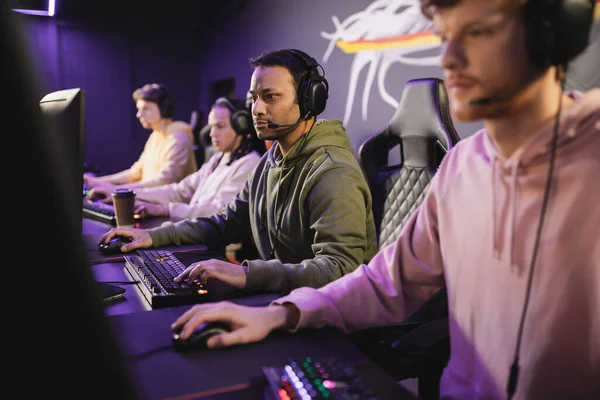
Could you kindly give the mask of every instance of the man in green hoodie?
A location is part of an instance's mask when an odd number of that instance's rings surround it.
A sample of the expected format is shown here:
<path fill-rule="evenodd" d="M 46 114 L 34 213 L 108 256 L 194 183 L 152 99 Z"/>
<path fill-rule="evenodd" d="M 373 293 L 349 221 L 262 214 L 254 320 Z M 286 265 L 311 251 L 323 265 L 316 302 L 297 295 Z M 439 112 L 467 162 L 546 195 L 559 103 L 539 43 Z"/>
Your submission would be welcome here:
<path fill-rule="evenodd" d="M 208 217 L 191 219 L 147 230 L 128 228 L 116 228 L 103 235 L 100 242 L 107 242 L 115 236 L 127 236 L 134 240 L 120 249 L 125 252 L 140 248 L 199 243 L 218 248 L 252 238 L 262 259 L 242 261 L 241 265 L 220 260 L 208 260 L 192 264 L 176 280 L 183 281 L 218 279 L 234 287 L 253 292 L 269 292 L 286 293 L 295 288 L 306 286 L 318 288 L 354 270 L 371 259 L 377 251 L 376 236 L 370 191 L 341 122 L 336 120 L 317 121 L 316 117 L 325 109 L 329 88 L 316 60 L 300 50 L 287 49 L 264 53 L 249 62 L 254 68 L 250 87 L 253 121 L 259 138 L 274 143 L 250 175 L 243 189 L 225 209 Z"/>

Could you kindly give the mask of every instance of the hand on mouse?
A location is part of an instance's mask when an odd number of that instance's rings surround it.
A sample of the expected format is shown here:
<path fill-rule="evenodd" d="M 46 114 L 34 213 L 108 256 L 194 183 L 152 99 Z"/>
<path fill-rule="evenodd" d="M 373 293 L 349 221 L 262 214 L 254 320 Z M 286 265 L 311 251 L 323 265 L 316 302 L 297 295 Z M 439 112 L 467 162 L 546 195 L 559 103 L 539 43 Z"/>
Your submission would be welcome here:
<path fill-rule="evenodd" d="M 185 280 L 189 283 L 191 283 L 198 278 L 202 283 L 206 283 L 209 278 L 214 278 L 226 283 L 231 286 L 242 290 L 246 285 L 246 270 L 243 266 L 233 263 L 216 259 L 211 259 L 193 263 L 188 267 L 179 275 L 175 279 L 176 282 L 181 282 Z"/>
<path fill-rule="evenodd" d="M 239 305 L 229 302 L 221 302 L 195 305 L 183 314 L 170 326 L 174 332 L 179 332 L 179 336 L 183 339 L 187 339 L 201 323 L 219 321 L 228 324 L 231 328 L 231 332 L 219 334 L 212 337 L 207 341 L 206 346 L 210 348 L 224 347 L 233 345 L 250 343 L 262 340 L 272 331 L 289 325 L 290 315 L 297 319 L 297 309 L 292 304 L 284 306 L 274 305 L 266 307 L 251 307 Z"/>
<path fill-rule="evenodd" d="M 129 228 L 114 228 L 107 232 L 99 239 L 98 244 L 103 243 L 107 243 L 113 238 L 117 236 L 130 237 L 133 241 L 121 247 L 122 252 L 130 251 L 139 248 L 147 248 L 152 247 L 153 243 L 152 239 L 150 235 L 147 231 L 143 229 Z"/>

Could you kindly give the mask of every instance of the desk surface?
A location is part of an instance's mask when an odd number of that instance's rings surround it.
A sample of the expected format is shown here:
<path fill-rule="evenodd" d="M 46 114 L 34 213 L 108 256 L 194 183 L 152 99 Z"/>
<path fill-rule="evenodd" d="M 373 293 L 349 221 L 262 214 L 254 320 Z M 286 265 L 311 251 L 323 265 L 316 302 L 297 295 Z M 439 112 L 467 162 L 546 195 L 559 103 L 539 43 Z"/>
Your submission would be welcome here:
<path fill-rule="evenodd" d="M 187 307 L 183 306 L 145 312 L 113 316 L 109 318 L 121 344 L 133 380 L 140 393 L 140 397 L 148 400 L 173 398 L 186 399 L 208 398 L 208 393 L 221 392 L 238 388 L 238 392 L 232 392 L 227 396 L 209 397 L 213 399 L 227 399 L 240 398 L 251 399 L 264 397 L 251 397 L 248 393 L 256 393 L 256 388 L 243 388 L 251 383 L 264 384 L 262 370 L 264 366 L 284 366 L 289 357 L 302 358 L 309 356 L 316 358 L 334 357 L 349 363 L 358 371 L 365 384 L 373 390 L 380 400 L 391 399 L 416 399 L 413 395 L 387 375 L 362 354 L 342 333 L 336 330 L 303 330 L 293 334 L 286 332 L 275 332 L 262 342 L 220 349 L 205 349 L 183 354 L 178 353 L 171 348 L 172 336 L 170 325 Z M 233 301 L 253 306 L 251 299 L 241 299 Z"/>
<path fill-rule="evenodd" d="M 176 353 L 172 348 L 172 333 L 169 325 L 191 306 L 183 306 L 151 310 L 136 284 L 122 284 L 126 291 L 124 299 L 105 306 L 105 311 L 125 356 L 125 360 L 141 398 L 150 400 L 157 399 L 185 400 L 198 399 L 226 400 L 249 399 L 265 399 L 262 368 L 266 366 L 282 367 L 290 357 L 300 358 L 310 356 L 314 358 L 335 357 L 351 363 L 360 374 L 366 385 L 375 391 L 378 399 L 415 400 L 415 396 L 396 382 L 366 357 L 341 332 L 334 330 L 304 330 L 294 334 L 286 332 L 275 332 L 262 342 L 215 350 L 202 350 L 185 354 Z M 95 262 L 91 267 L 96 280 L 106 282 L 123 282 L 131 280 L 124 266 L 124 261 L 113 260 L 109 262 Z M 95 241 L 104 233 L 111 229 L 110 225 L 94 220 L 83 219 L 84 240 L 93 251 Z M 263 294 L 230 300 L 249 306 L 260 306 L 269 304 L 276 296 L 272 294 Z M 260 382 L 258 386 L 249 386 L 253 382 Z M 213 394 L 225 391 L 221 396 Z"/>
<path fill-rule="evenodd" d="M 102 221 L 86 218 L 82 218 L 82 232 L 84 235 L 89 234 L 98 234 L 100 235 L 115 227 L 110 224 Z M 163 223 L 169 220 L 167 217 L 153 217 L 149 218 L 143 219 L 136 223 L 136 228 L 146 229 L 160 226 Z"/>
<path fill-rule="evenodd" d="M 103 234 L 113 228 L 113 226 L 104 222 L 83 217 L 82 222 L 83 244 L 87 251 L 92 262 L 91 268 L 93 275 L 97 281 L 108 282 L 114 283 L 126 289 L 124 297 L 105 306 L 105 314 L 112 315 L 143 311 L 147 311 L 151 309 L 145 300 L 139 288 L 132 281 L 124 266 L 124 262 L 121 257 L 114 257 L 106 262 L 100 262 L 99 257 L 100 253 L 97 250 L 96 243 Z M 160 225 L 165 219 L 146 219 L 137 224 L 139 228 L 148 228 Z"/>
<path fill-rule="evenodd" d="M 151 310 L 150 306 L 144 297 L 138 285 L 133 282 L 131 277 L 126 270 L 122 256 L 104 256 L 97 249 L 96 244 L 102 234 L 113 228 L 108 224 L 90 219 L 83 219 L 83 243 L 89 253 L 89 257 L 92 262 L 91 268 L 94 278 L 98 281 L 116 284 L 127 290 L 123 298 L 105 305 L 105 314 L 110 315 L 116 315 Z M 222 257 L 220 254 L 210 251 L 203 245 L 187 245 L 169 248 L 185 265 L 189 265 L 193 262 L 205 259 Z M 226 300 L 245 295 L 221 282 L 215 281 L 207 284 L 215 300 Z M 266 294 L 250 295 L 254 305 L 267 305 L 278 296 L 274 294 Z M 164 221 L 148 220 L 142 220 L 142 229 L 160 225 Z"/>

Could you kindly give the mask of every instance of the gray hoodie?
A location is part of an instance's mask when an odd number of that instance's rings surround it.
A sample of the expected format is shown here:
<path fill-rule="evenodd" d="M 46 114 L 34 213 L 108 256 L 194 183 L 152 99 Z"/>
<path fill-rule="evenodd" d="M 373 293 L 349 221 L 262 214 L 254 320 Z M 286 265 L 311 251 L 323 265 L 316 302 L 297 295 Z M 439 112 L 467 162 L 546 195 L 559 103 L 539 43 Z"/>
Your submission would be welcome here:
<path fill-rule="evenodd" d="M 149 230 L 155 247 L 173 244 L 203 243 L 211 247 L 223 247 L 231 243 L 253 241 L 262 259 L 242 261 L 248 269 L 246 290 L 286 293 L 295 288 L 305 286 L 318 288 L 356 269 L 360 264 L 368 262 L 377 251 L 377 245 L 370 190 L 353 152 L 350 142 L 340 121 L 320 121 L 290 149 L 287 155 L 283 158 L 276 142 L 264 156 L 248 179 L 244 188 L 224 210 L 208 217 L 191 219 Z"/>

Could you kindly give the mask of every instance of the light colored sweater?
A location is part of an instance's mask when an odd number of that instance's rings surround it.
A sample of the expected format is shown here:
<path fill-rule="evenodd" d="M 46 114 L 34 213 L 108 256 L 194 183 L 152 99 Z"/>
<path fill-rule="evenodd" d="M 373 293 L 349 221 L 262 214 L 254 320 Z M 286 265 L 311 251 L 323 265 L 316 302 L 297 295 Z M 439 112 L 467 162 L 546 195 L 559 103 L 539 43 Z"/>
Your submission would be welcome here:
<path fill-rule="evenodd" d="M 170 221 L 177 221 L 189 218 L 207 216 L 222 209 L 234 198 L 243 187 L 250 173 L 256 166 L 261 158 L 258 152 L 253 151 L 227 165 L 229 155 L 225 155 L 221 160 L 222 152 L 216 153 L 197 171 L 189 175 L 177 183 L 150 188 L 136 189 L 136 199 L 162 204 L 168 204 Z"/>
<path fill-rule="evenodd" d="M 152 187 L 177 182 L 197 170 L 197 166 L 193 146 L 193 135 L 190 125 L 182 121 L 173 121 L 166 128 L 166 134 L 158 131 L 153 131 L 146 142 L 143 151 L 137 161 L 128 169 L 115 174 L 111 180 L 115 182 L 136 182 L 135 187 Z"/>

